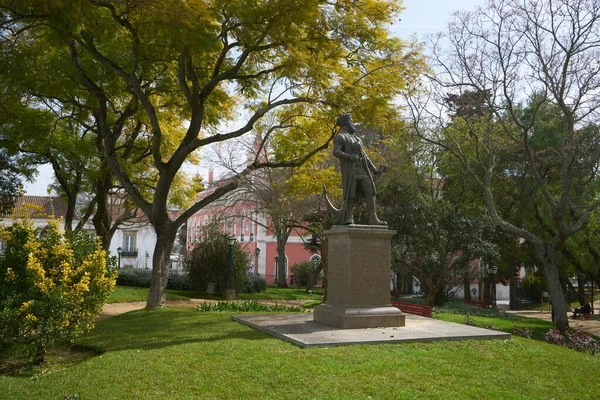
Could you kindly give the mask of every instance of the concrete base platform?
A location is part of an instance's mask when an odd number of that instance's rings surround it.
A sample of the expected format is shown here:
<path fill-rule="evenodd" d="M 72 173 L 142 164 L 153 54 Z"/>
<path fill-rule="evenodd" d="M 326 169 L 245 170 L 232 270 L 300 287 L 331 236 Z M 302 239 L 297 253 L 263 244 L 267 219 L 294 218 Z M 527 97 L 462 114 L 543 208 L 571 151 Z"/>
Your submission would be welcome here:
<path fill-rule="evenodd" d="M 328 304 L 320 304 L 313 313 L 315 322 L 326 325 L 343 329 L 356 329 L 380 327 L 382 326 L 389 327 L 400 327 L 405 325 L 405 316 L 398 308 L 390 306 L 384 307 L 362 307 L 348 308 L 334 307 Z"/>
<path fill-rule="evenodd" d="M 342 329 L 324 325 L 314 322 L 312 314 L 261 314 L 259 315 L 243 315 L 233 316 L 232 319 L 240 323 L 303 348 L 316 347 L 328 347 L 344 345 L 365 344 L 387 344 L 411 342 L 427 342 L 447 340 L 475 340 L 498 339 L 503 340 L 510 339 L 511 335 L 507 333 L 495 331 L 406 314 L 406 327 L 354 329 Z"/>

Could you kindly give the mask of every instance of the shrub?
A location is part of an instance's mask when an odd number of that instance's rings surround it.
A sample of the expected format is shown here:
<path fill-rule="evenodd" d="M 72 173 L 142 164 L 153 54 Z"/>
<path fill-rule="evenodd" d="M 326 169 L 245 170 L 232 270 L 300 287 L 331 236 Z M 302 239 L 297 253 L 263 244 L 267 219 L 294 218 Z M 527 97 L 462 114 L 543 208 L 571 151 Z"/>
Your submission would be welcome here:
<path fill-rule="evenodd" d="M 227 235 L 219 231 L 216 226 L 212 225 L 206 231 L 206 233 L 201 242 L 195 244 L 193 249 L 184 263 L 184 268 L 189 274 L 190 285 L 193 290 L 205 292 L 209 283 L 217 284 L 218 290 L 224 291 L 227 287 L 228 279 L 228 256 L 229 248 Z M 235 242 L 232 251 L 232 286 L 238 292 L 243 292 L 246 286 L 248 260 L 246 255 L 242 250 L 239 243 Z"/>
<path fill-rule="evenodd" d="M 292 270 L 295 277 L 297 286 L 304 287 L 308 289 L 312 289 L 313 285 L 317 282 L 322 279 L 321 268 L 319 263 L 312 263 L 308 261 L 304 261 L 299 263 L 295 263 L 292 267 Z"/>
<path fill-rule="evenodd" d="M 435 311 L 439 313 L 456 314 L 495 318 L 514 319 L 510 314 L 499 308 L 485 308 L 467 304 L 462 300 L 457 300 L 453 301 L 450 301 L 440 306 L 435 307 Z"/>
<path fill-rule="evenodd" d="M 38 364 L 44 361 L 46 350 L 57 341 L 70 340 L 93 327 L 94 321 L 115 285 L 115 273 L 107 268 L 105 251 L 86 233 L 77 233 L 67 237 L 60 233 L 57 221 L 51 221 L 39 239 L 39 230 L 34 229 L 30 223 L 22 222 L 0 231 L 1 239 L 6 245 L 4 256 L 0 258 L 0 353 L 18 352 L 32 358 Z"/>
<path fill-rule="evenodd" d="M 190 284 L 189 277 L 187 273 L 180 273 L 173 271 L 169 272 L 168 280 L 167 289 L 172 290 L 190 290 Z"/>
<path fill-rule="evenodd" d="M 118 271 L 118 276 L 116 281 L 117 285 L 122 286 L 150 287 L 152 278 L 152 272 L 150 269 L 128 268 L 123 268 Z M 190 290 L 190 284 L 188 274 L 184 273 L 179 273 L 175 271 L 169 271 L 167 289 L 172 290 Z"/>
<path fill-rule="evenodd" d="M 116 281 L 117 285 L 122 286 L 149 287 L 150 287 L 152 276 L 152 271 L 148 269 L 124 268 L 118 270 L 118 276 Z"/>
<path fill-rule="evenodd" d="M 303 312 L 303 308 L 300 306 L 289 306 L 277 303 L 273 305 L 262 303 L 255 300 L 249 300 L 247 301 L 228 301 L 213 303 L 204 302 L 194 308 L 195 311 L 208 312 Z"/>
<path fill-rule="evenodd" d="M 257 275 L 252 275 L 247 278 L 246 284 L 245 293 L 261 293 L 266 292 L 267 284 L 265 278 L 261 276 Z"/>
<path fill-rule="evenodd" d="M 531 327 L 527 328 L 522 328 L 515 324 L 513 329 L 513 333 L 519 336 L 531 339 L 533 335 L 533 330 Z"/>

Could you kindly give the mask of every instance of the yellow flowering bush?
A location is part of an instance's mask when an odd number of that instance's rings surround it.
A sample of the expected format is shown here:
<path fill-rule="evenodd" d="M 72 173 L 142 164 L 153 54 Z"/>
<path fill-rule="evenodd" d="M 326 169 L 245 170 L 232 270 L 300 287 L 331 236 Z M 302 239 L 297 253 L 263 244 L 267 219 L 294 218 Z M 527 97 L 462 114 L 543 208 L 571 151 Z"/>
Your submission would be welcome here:
<path fill-rule="evenodd" d="M 5 252 L 0 258 L 0 355 L 18 350 L 32 356 L 35 362 L 43 362 L 46 350 L 56 342 L 72 340 L 78 335 L 92 328 L 96 317 L 115 286 L 116 272 L 107 267 L 106 252 L 88 235 L 82 232 L 66 236 L 59 231 L 57 222 L 53 221 L 41 232 L 25 221 L 0 230 L 0 238 L 5 244 Z"/>

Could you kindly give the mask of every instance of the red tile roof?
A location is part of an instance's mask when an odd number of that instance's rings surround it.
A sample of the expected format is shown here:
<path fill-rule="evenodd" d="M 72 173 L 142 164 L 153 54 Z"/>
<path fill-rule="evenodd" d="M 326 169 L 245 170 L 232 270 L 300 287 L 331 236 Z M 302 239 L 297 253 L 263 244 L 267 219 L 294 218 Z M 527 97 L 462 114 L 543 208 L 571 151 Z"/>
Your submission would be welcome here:
<path fill-rule="evenodd" d="M 13 218 L 43 218 L 43 219 L 51 217 L 58 218 L 64 218 L 66 214 L 66 203 L 60 197 L 40 196 L 20 196 L 15 199 L 15 205 L 12 211 L 4 214 L 2 217 Z"/>

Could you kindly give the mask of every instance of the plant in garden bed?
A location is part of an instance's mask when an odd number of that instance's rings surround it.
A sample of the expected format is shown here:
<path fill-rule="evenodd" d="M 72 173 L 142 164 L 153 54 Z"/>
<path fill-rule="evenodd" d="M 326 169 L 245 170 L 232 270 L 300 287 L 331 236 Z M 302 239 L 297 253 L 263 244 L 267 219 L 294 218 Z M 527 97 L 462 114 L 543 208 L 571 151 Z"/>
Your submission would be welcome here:
<path fill-rule="evenodd" d="M 479 324 L 472 320 L 470 314 L 466 314 L 465 320 L 464 324 L 467 325 L 487 329 L 499 331 L 501 330 L 500 328 L 494 325 L 490 324 Z"/>
<path fill-rule="evenodd" d="M 204 312 L 304 312 L 303 308 L 300 306 L 290 306 L 277 303 L 273 305 L 263 303 L 253 300 L 248 301 L 227 301 L 212 303 L 205 302 L 195 307 L 194 310 Z"/>
<path fill-rule="evenodd" d="M 600 351 L 600 343 L 595 340 L 593 336 L 583 331 L 581 327 L 569 328 L 567 331 L 563 332 L 557 329 L 550 329 L 546 335 L 546 342 L 560 346 L 564 346 L 582 352 L 588 352 L 593 355 L 598 351 Z"/>
<path fill-rule="evenodd" d="M 458 314 L 496 318 L 511 319 L 514 317 L 497 307 L 485 308 L 468 304 L 461 300 L 456 301 L 449 301 L 440 306 L 436 307 L 434 312 L 450 314 Z"/>
<path fill-rule="evenodd" d="M 514 326 L 513 333 L 519 336 L 526 338 L 531 339 L 533 335 L 533 330 L 530 324 L 528 328 L 522 328 L 515 324 Z"/>
<path fill-rule="evenodd" d="M 85 233 L 60 234 L 57 221 L 50 221 L 42 234 L 28 222 L 21 222 L 0 231 L 0 240 L 5 241 L 5 253 L 0 259 L 0 355 L 28 359 L 36 363 L 44 363 L 47 350 L 57 342 L 70 341 L 80 334 L 92 328 L 96 317 L 115 285 L 115 273 L 107 267 L 106 254 L 98 243 Z"/>

